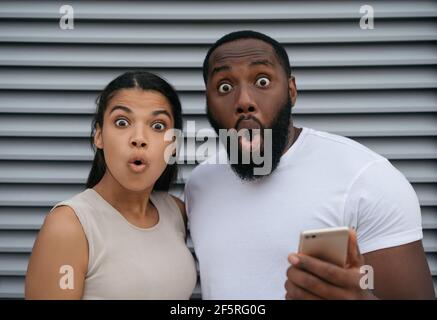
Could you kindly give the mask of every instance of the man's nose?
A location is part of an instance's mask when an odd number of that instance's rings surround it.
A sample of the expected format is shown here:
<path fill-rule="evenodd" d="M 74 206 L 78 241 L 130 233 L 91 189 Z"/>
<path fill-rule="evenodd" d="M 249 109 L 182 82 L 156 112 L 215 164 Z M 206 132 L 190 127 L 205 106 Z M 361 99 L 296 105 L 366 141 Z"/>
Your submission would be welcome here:
<path fill-rule="evenodd" d="M 254 113 L 257 109 L 256 103 L 250 91 L 250 90 L 251 89 L 246 86 L 239 88 L 236 104 L 236 111 L 237 115 L 252 113 Z"/>

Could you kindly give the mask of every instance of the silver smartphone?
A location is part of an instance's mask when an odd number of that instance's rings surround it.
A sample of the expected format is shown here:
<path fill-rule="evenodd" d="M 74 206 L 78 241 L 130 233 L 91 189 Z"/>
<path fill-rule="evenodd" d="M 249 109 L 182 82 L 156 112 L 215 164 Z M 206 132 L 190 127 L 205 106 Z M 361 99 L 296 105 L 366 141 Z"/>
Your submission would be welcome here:
<path fill-rule="evenodd" d="M 336 227 L 332 228 L 316 229 L 304 231 L 300 234 L 299 252 L 319 259 L 328 262 L 335 264 L 342 267 L 346 265 L 349 236 L 349 227 Z"/>

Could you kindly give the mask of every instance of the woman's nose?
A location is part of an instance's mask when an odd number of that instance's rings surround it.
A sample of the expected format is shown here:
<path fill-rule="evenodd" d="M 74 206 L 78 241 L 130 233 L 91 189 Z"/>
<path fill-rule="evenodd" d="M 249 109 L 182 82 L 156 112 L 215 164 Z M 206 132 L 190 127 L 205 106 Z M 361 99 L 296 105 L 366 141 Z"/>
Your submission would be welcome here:
<path fill-rule="evenodd" d="M 147 142 L 143 131 L 141 130 L 143 129 L 138 128 L 133 135 L 131 139 L 131 145 L 135 147 L 145 147 L 147 146 Z"/>
<path fill-rule="evenodd" d="M 131 144 L 135 147 L 145 147 L 147 144 L 144 140 L 140 139 L 133 139 L 131 142 Z"/>

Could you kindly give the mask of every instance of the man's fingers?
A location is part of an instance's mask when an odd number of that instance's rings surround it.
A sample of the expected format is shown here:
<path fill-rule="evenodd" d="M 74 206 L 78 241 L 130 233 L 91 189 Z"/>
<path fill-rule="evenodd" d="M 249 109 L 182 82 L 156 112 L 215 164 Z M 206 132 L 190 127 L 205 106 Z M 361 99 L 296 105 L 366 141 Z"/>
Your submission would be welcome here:
<path fill-rule="evenodd" d="M 299 288 L 303 289 L 309 293 L 324 299 L 337 299 L 344 295 L 344 290 L 338 287 L 331 284 L 304 270 L 300 269 L 296 267 L 292 267 L 288 269 L 287 274 L 288 281 Z"/>
<path fill-rule="evenodd" d="M 345 287 L 350 285 L 349 281 L 349 277 L 344 269 L 333 264 L 325 262 L 319 259 L 315 258 L 302 254 L 289 254 L 289 262 L 294 266 L 300 269 L 307 271 L 320 278 L 336 286 Z"/>
<path fill-rule="evenodd" d="M 294 284 L 290 281 L 285 282 L 286 295 L 286 299 L 291 300 L 321 300 L 321 298 L 309 292 L 302 288 L 300 288 Z"/>
<path fill-rule="evenodd" d="M 347 266 L 348 268 L 359 267 L 363 264 L 363 258 L 360 253 L 359 250 L 356 231 L 350 229 L 349 234 L 348 252 L 347 261 Z"/>

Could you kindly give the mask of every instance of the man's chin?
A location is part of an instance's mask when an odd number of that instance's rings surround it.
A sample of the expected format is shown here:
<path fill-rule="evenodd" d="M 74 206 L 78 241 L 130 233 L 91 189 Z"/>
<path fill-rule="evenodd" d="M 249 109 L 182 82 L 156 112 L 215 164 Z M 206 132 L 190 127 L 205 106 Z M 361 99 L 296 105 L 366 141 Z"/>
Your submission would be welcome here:
<path fill-rule="evenodd" d="M 255 175 L 254 172 L 255 166 L 252 164 L 231 164 L 231 167 L 234 172 L 241 180 L 246 181 L 253 181 L 258 180 L 264 176 L 260 175 Z"/>
<path fill-rule="evenodd" d="M 259 158 L 264 156 L 263 140 L 262 136 L 258 136 L 260 137 L 256 137 L 250 141 L 243 138 L 240 138 L 238 142 L 238 157 L 236 157 L 237 163 L 233 163 L 231 160 L 235 158 L 230 157 L 228 149 L 228 159 L 232 162 L 230 162 L 232 169 L 238 177 L 242 180 L 249 181 L 253 181 L 258 180 L 264 176 L 262 175 L 255 175 L 255 168 L 263 167 L 263 162 L 259 165 L 254 162 L 254 159 Z"/>

